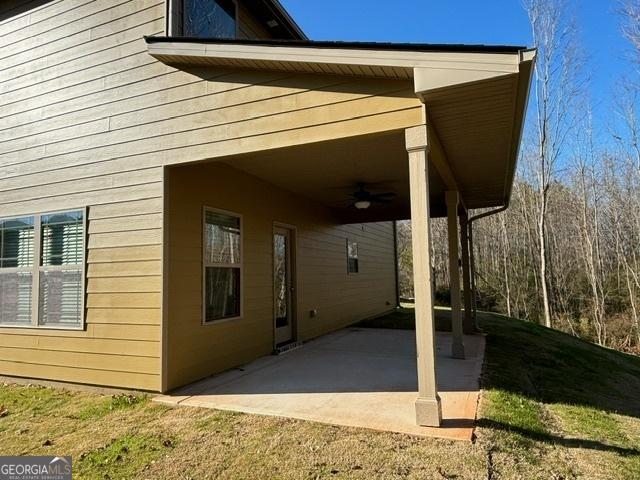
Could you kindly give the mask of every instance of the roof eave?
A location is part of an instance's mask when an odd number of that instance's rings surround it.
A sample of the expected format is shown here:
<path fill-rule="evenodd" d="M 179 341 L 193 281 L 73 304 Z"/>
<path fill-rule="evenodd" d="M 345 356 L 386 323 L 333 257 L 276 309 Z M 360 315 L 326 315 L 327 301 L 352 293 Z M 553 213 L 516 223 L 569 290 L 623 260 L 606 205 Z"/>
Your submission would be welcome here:
<path fill-rule="evenodd" d="M 242 41 L 234 40 L 194 39 L 163 37 L 145 37 L 149 54 L 166 63 L 223 65 L 233 63 L 241 66 L 243 62 L 250 64 L 255 68 L 293 70 L 298 69 L 303 72 L 346 74 L 401 79 L 414 78 L 415 69 L 425 69 L 429 71 L 428 78 L 435 78 L 440 70 L 445 80 L 452 74 L 474 81 L 473 72 L 485 72 L 479 75 L 497 75 L 519 73 L 520 51 L 512 47 L 499 47 L 505 50 L 495 50 L 491 47 L 485 47 L 487 51 L 482 51 L 480 46 L 445 46 L 417 45 L 413 48 L 405 44 L 383 44 L 380 49 L 375 49 L 368 43 Z M 416 92 L 421 91 L 422 86 L 416 85 Z M 432 83 L 424 88 L 435 88 Z"/>

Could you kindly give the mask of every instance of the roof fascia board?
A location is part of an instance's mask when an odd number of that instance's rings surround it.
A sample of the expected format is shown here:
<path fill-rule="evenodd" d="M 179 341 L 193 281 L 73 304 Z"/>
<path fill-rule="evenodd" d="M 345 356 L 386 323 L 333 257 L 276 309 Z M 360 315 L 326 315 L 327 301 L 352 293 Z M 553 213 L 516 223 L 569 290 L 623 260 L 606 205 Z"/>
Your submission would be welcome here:
<path fill-rule="evenodd" d="M 520 57 L 518 53 L 507 54 L 503 53 L 434 52 L 383 50 L 367 50 L 309 47 L 249 45 L 173 42 L 161 42 L 157 43 L 148 43 L 148 52 L 153 56 L 178 56 L 269 61 L 273 62 L 312 63 L 342 65 L 371 66 L 387 67 L 486 71 L 504 74 L 517 73 Z"/>
<path fill-rule="evenodd" d="M 521 52 L 521 56 L 520 73 L 518 81 L 518 92 L 516 100 L 516 106 L 514 114 L 514 128 L 512 134 L 512 150 L 511 155 L 514 160 L 508 172 L 507 170 L 505 181 L 505 205 L 508 205 L 510 201 L 517 162 L 520 154 L 521 144 L 524 128 L 525 119 L 529 103 L 531 91 L 531 84 L 533 79 L 536 56 L 537 52 L 535 49 L 527 50 Z"/>

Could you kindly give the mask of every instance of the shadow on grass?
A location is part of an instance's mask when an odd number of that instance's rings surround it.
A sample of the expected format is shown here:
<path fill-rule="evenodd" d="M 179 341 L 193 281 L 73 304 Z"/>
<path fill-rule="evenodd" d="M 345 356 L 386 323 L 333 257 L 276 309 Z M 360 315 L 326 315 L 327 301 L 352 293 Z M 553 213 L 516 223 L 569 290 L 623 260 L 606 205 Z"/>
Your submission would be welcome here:
<path fill-rule="evenodd" d="M 640 357 L 601 347 L 564 333 L 535 324 L 496 314 L 478 312 L 479 326 L 487 333 L 483 386 L 484 390 L 495 390 L 509 392 L 540 403 L 593 408 L 602 411 L 640 418 Z M 479 425 L 495 429 L 512 431 L 534 440 L 577 447 L 614 451 L 623 455 L 640 455 L 638 450 L 609 445 L 596 441 L 564 438 L 545 433 L 530 431 L 520 426 L 487 419 L 479 420 Z M 412 308 L 401 308 L 391 314 L 358 324 L 363 327 L 415 329 L 415 321 Z M 450 325 L 449 310 L 436 309 L 436 330 L 446 330 Z"/>
<path fill-rule="evenodd" d="M 509 424 L 485 418 L 480 418 L 476 424 L 477 426 L 511 433 L 515 433 L 525 438 L 548 444 L 559 445 L 569 448 L 578 448 L 595 450 L 612 452 L 625 457 L 640 457 L 640 450 L 633 448 L 627 448 L 603 443 L 599 441 L 575 438 L 566 438 L 556 435 L 538 432 L 526 429 Z"/>

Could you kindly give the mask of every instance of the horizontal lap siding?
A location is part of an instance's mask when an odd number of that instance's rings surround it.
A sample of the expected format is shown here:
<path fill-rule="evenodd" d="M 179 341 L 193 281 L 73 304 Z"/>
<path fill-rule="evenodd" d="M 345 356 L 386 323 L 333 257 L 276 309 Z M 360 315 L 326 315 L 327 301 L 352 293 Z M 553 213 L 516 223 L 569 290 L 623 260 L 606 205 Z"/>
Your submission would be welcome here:
<path fill-rule="evenodd" d="M 287 192 L 225 164 L 220 163 L 171 169 L 169 175 L 169 236 L 168 333 L 171 340 L 168 346 L 168 386 L 172 388 L 197 379 L 244 363 L 273 350 L 273 295 L 272 240 L 274 221 L 283 222 L 297 227 L 298 322 L 299 339 L 306 340 L 350 324 L 361 319 L 390 310 L 395 303 L 395 281 L 393 233 L 392 223 L 357 225 L 337 225 L 328 209 Z M 202 326 L 202 206 L 208 206 L 242 214 L 243 268 L 243 319 Z M 360 269 L 358 274 L 347 274 L 346 238 L 358 242 Z M 317 316 L 310 317 L 310 310 L 317 310 Z"/>
<path fill-rule="evenodd" d="M 135 83 L 168 74 L 173 70 L 154 61 L 146 53 L 142 35 L 163 32 L 164 1 L 158 0 L 126 1 L 104 1 L 65 0 L 48 4 L 0 25 L 0 217 L 84 207 L 88 207 L 88 237 L 86 293 L 86 327 L 84 331 L 43 330 L 0 328 L 0 374 L 157 391 L 161 388 L 161 346 L 163 171 L 160 157 L 137 163 L 125 158 L 113 158 L 111 162 L 102 162 L 96 154 L 106 144 L 96 135 L 109 131 L 109 106 L 124 105 L 130 88 L 138 96 Z M 79 138 L 83 138 L 84 157 L 74 160 L 70 155 Z M 55 158 L 47 154 L 54 145 L 57 149 Z"/>
<path fill-rule="evenodd" d="M 246 72 L 204 67 L 182 70 L 162 64 L 148 55 L 142 36 L 164 33 L 164 0 L 67 0 L 50 2 L 0 21 L 0 217 L 89 206 L 87 269 L 87 327 L 85 332 L 63 332 L 10 328 L 0 330 L 0 373 L 132 388 L 161 390 L 161 337 L 164 166 L 400 128 L 421 123 L 421 108 L 408 83 L 279 72 Z M 244 36 L 265 35 L 253 22 L 242 18 L 240 28 Z M 122 369 L 119 355 L 127 355 L 136 372 Z M 86 365 L 62 351 L 88 355 Z M 148 358 L 155 359 L 155 371 L 150 371 Z M 11 362 L 17 348 L 25 351 Z M 40 349 L 52 352 L 40 357 Z"/>

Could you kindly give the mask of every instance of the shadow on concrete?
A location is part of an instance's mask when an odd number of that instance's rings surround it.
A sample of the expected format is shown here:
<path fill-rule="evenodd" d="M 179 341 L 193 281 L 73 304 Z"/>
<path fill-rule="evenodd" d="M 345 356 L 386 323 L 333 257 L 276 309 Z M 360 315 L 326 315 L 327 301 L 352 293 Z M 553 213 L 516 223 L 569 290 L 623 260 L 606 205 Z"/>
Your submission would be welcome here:
<path fill-rule="evenodd" d="M 412 393 L 418 392 L 415 333 L 411 331 L 361 328 L 350 328 L 324 336 L 305 344 L 299 349 L 277 356 L 263 357 L 245 366 L 209 378 L 173 392 L 178 395 L 194 394 L 239 395 L 333 394 L 352 393 Z M 437 333 L 437 365 L 438 391 L 443 392 L 461 392 L 478 391 L 484 345 L 481 337 L 466 337 L 467 359 L 459 360 L 450 357 L 451 337 L 445 333 Z"/>

